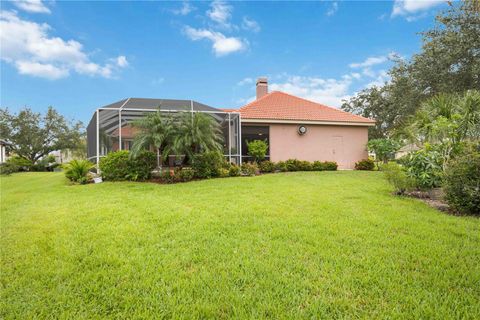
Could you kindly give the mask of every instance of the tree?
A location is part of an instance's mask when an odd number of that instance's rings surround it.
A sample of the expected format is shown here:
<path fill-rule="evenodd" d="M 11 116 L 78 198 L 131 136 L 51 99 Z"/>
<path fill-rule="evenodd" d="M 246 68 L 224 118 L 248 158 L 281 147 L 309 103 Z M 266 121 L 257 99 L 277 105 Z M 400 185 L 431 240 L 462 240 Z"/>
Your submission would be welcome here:
<path fill-rule="evenodd" d="M 132 123 L 134 127 L 139 129 L 139 133 L 135 137 L 130 154 L 135 157 L 141 154 L 143 150 L 148 149 L 151 147 L 155 147 L 157 154 L 157 167 L 161 167 L 161 159 L 166 159 L 173 149 L 173 143 L 175 135 L 174 118 L 169 114 L 163 116 L 161 111 L 157 110 L 156 112 L 148 114 L 148 115 Z"/>
<path fill-rule="evenodd" d="M 218 151 L 222 151 L 223 139 L 223 135 L 219 124 L 211 115 L 195 112 L 196 113 L 186 112 L 179 116 L 178 125 L 174 140 L 173 148 L 177 154 L 182 154 L 186 155 L 187 160 L 190 161 L 193 159 L 193 155 L 203 152 Z"/>
<path fill-rule="evenodd" d="M 266 158 L 265 157 L 268 149 L 268 145 L 266 141 L 258 140 L 252 140 L 254 141 L 247 142 L 248 154 L 253 157 L 255 162 L 257 162 L 261 161 Z"/>
<path fill-rule="evenodd" d="M 451 4 L 448 10 L 440 13 L 436 18 L 436 23 L 433 28 L 422 33 L 423 49 L 409 60 L 395 59 L 395 65 L 389 71 L 390 81 L 381 87 L 368 88 L 360 92 L 342 105 L 342 109 L 360 115 L 372 117 L 377 120 L 377 126 L 370 129 L 369 134 L 370 138 L 387 137 L 392 130 L 400 128 L 420 107 L 423 102 L 439 93 L 461 93 L 468 90 L 480 88 L 480 13 L 478 9 L 478 2 L 468 0 Z"/>
<path fill-rule="evenodd" d="M 396 131 L 395 136 L 401 137 L 422 148 L 427 143 L 434 146 L 441 155 L 443 165 L 443 169 L 445 169 L 451 157 L 458 153 L 461 149 L 461 143 L 465 141 L 475 141 L 480 139 L 480 91 L 471 90 L 462 95 L 452 94 L 440 94 L 424 102 L 419 110 L 410 119 L 406 126 L 403 129 Z"/>
<path fill-rule="evenodd" d="M 379 168 L 378 163 L 380 161 L 387 163 L 389 159 L 393 158 L 395 152 L 400 148 L 400 144 L 394 140 L 388 139 L 373 139 L 368 142 L 367 146 L 368 150 L 375 153 L 375 160 L 377 164 L 377 168 Z"/>
<path fill-rule="evenodd" d="M 11 143 L 10 147 L 13 152 L 20 157 L 35 163 L 53 151 L 57 150 L 74 149 L 79 146 L 82 135 L 82 130 L 83 126 L 81 122 L 77 122 L 73 123 L 57 112 L 53 107 L 49 107 L 45 115 L 33 111 L 28 107 L 15 114 L 10 113 L 8 109 L 0 109 L 0 136 Z"/>

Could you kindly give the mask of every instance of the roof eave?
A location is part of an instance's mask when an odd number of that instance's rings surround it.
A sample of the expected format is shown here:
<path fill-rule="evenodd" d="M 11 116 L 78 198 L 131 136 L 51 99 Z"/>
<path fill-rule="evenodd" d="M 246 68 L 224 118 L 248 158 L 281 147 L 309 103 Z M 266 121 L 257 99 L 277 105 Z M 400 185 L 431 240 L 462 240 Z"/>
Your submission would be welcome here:
<path fill-rule="evenodd" d="M 371 126 L 375 126 L 375 121 L 371 122 L 349 121 L 339 121 L 317 120 L 306 120 L 284 119 L 275 119 L 253 118 L 248 118 L 242 117 L 241 119 L 242 123 L 262 123 L 285 124 L 306 124 L 329 125 L 353 126 L 365 126 L 369 127 Z"/>

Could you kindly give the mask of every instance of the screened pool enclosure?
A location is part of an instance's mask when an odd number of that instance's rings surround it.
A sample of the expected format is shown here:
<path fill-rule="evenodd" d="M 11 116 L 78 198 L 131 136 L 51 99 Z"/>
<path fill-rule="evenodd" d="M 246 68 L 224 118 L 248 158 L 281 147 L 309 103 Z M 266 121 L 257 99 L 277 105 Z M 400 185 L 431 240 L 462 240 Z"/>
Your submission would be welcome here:
<path fill-rule="evenodd" d="M 231 112 L 227 112 L 190 100 L 149 99 L 139 98 L 128 98 L 97 109 L 93 115 L 87 128 L 87 153 L 88 159 L 98 165 L 100 158 L 111 152 L 119 150 L 130 150 L 135 136 L 136 128 L 132 126 L 132 122 L 143 117 L 149 113 L 159 110 L 163 113 L 176 113 L 189 112 L 194 113 L 198 112 L 208 114 L 219 123 L 223 133 L 223 152 L 226 159 L 230 162 L 239 164 L 241 161 L 241 123 L 239 113 Z"/>

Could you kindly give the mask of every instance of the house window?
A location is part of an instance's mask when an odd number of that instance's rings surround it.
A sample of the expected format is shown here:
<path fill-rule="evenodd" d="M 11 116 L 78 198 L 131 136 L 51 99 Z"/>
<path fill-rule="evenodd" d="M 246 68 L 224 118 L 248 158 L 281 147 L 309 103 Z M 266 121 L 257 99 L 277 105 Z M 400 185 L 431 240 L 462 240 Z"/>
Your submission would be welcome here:
<path fill-rule="evenodd" d="M 270 146 L 269 135 L 269 126 L 257 126 L 244 125 L 242 128 L 242 137 L 241 141 L 242 145 L 242 161 L 251 161 L 253 160 L 248 154 L 247 140 L 249 142 L 255 140 L 262 140 L 267 142 L 268 146 L 267 152 L 266 159 L 269 159 L 269 151 Z"/>
<path fill-rule="evenodd" d="M 123 148 L 121 149 L 126 150 L 131 150 L 133 142 L 134 141 L 128 140 L 124 140 L 123 142 L 122 140 Z"/>

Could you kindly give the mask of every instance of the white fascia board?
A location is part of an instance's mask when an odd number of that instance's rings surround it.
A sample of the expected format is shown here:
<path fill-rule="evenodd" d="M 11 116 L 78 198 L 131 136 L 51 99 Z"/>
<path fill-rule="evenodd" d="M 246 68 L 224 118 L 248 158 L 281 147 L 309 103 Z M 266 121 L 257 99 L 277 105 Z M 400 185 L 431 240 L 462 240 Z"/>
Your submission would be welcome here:
<path fill-rule="evenodd" d="M 375 126 L 375 123 L 355 122 L 351 122 L 329 121 L 317 121 L 295 120 L 290 120 L 268 119 L 254 119 L 242 118 L 242 123 L 248 124 L 249 123 L 254 123 L 277 124 L 304 124 L 325 125 L 329 125 L 352 126 Z"/>

